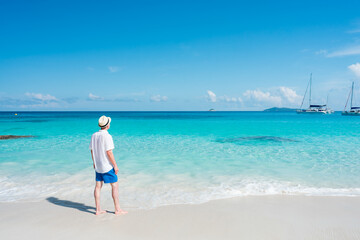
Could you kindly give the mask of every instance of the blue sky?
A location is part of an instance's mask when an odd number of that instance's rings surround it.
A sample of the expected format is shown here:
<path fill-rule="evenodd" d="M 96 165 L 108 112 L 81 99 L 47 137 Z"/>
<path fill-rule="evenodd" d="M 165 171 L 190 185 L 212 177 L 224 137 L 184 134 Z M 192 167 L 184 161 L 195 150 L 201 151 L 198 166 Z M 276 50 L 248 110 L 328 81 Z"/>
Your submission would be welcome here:
<path fill-rule="evenodd" d="M 0 111 L 41 110 L 205 110 L 212 108 L 219 110 L 262 110 L 268 107 L 299 107 L 311 72 L 313 75 L 313 103 L 324 103 L 329 95 L 329 106 L 336 110 L 343 110 L 352 80 L 356 85 L 356 96 L 360 99 L 360 1 L 159 1 L 0 1 Z"/>

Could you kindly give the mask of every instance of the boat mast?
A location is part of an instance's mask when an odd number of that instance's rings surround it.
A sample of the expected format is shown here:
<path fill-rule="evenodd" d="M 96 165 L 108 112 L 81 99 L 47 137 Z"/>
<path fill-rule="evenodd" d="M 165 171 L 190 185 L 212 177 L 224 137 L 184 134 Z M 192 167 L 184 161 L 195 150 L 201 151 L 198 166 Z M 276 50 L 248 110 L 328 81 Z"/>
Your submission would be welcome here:
<path fill-rule="evenodd" d="M 311 92 L 312 78 L 312 72 L 310 75 L 310 85 L 309 98 L 309 108 L 311 104 Z"/>
<path fill-rule="evenodd" d="M 327 108 L 328 103 L 329 93 L 327 95 L 326 106 Z"/>
<path fill-rule="evenodd" d="M 351 97 L 350 110 L 352 109 L 353 103 L 353 94 L 354 82 L 352 82 L 352 88 L 351 93 Z"/>
<path fill-rule="evenodd" d="M 348 95 L 348 97 L 343 111 L 345 112 L 346 110 L 347 105 L 352 92 L 352 90 L 351 90 Z M 350 110 L 351 110 L 351 109 L 350 108 Z"/>
<path fill-rule="evenodd" d="M 306 90 L 304 95 L 302 101 L 300 108 L 301 110 L 303 105 L 303 104 L 308 90 L 310 82 L 308 82 Z"/>

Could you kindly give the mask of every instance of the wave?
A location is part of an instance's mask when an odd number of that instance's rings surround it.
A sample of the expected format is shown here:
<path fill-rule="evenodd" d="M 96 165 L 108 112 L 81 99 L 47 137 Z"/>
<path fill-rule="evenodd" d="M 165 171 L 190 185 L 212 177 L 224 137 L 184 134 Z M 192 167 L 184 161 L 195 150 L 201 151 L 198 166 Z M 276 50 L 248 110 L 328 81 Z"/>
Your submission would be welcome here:
<path fill-rule="evenodd" d="M 207 202 L 212 200 L 246 196 L 289 195 L 320 196 L 360 196 L 360 188 L 348 188 L 318 187 L 270 179 L 260 178 L 235 178 L 227 176 L 217 176 L 211 180 L 190 178 L 186 175 L 167 175 L 161 180 L 155 176 L 144 174 L 134 174 L 132 175 L 120 175 L 119 179 L 120 201 L 125 208 L 148 209 L 155 208 L 160 206 L 178 204 L 197 204 Z M 56 197 L 60 199 L 75 201 L 85 203 L 93 203 L 93 194 L 94 179 L 92 175 L 86 172 L 74 175 L 69 175 L 63 174 L 59 175 L 42 177 L 36 181 L 30 181 L 16 182 L 6 177 L 0 177 L 0 202 L 27 201 L 40 201 L 50 197 Z M 105 186 L 103 199 L 107 204 L 111 204 L 110 187 Z"/>

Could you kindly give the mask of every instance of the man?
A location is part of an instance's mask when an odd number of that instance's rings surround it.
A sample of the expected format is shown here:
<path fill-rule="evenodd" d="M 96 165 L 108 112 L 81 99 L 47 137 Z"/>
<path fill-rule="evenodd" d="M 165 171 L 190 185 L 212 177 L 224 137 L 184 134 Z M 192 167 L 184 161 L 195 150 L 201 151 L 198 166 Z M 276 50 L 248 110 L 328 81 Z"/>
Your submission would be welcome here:
<path fill-rule="evenodd" d="M 106 212 L 106 211 L 101 210 L 100 203 L 100 193 L 103 183 L 110 183 L 112 190 L 112 197 L 114 202 L 115 210 L 115 214 L 118 215 L 126 214 L 127 212 L 121 209 L 119 203 L 118 182 L 117 174 L 119 170 L 116 163 L 112 150 L 114 149 L 114 145 L 112 137 L 107 131 L 110 127 L 111 117 L 101 116 L 99 119 L 98 124 L 101 129 L 93 134 L 91 138 L 90 147 L 93 162 L 93 166 L 95 170 L 96 174 L 96 183 L 94 193 L 96 208 L 96 215 L 99 215 Z"/>

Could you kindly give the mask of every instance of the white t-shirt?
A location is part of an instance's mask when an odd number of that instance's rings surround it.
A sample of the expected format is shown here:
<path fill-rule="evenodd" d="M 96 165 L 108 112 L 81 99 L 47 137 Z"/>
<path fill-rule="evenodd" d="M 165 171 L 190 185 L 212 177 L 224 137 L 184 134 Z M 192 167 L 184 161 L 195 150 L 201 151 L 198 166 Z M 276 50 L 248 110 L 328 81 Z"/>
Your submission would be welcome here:
<path fill-rule="evenodd" d="M 108 132 L 107 130 L 98 130 L 100 131 L 96 132 L 92 135 L 90 144 L 89 148 L 93 151 L 93 155 L 95 166 L 95 171 L 99 173 L 105 173 L 109 171 L 113 168 L 113 166 L 109 160 L 109 159 L 106 152 L 110 150 L 114 149 L 114 145 L 112 137 Z"/>

